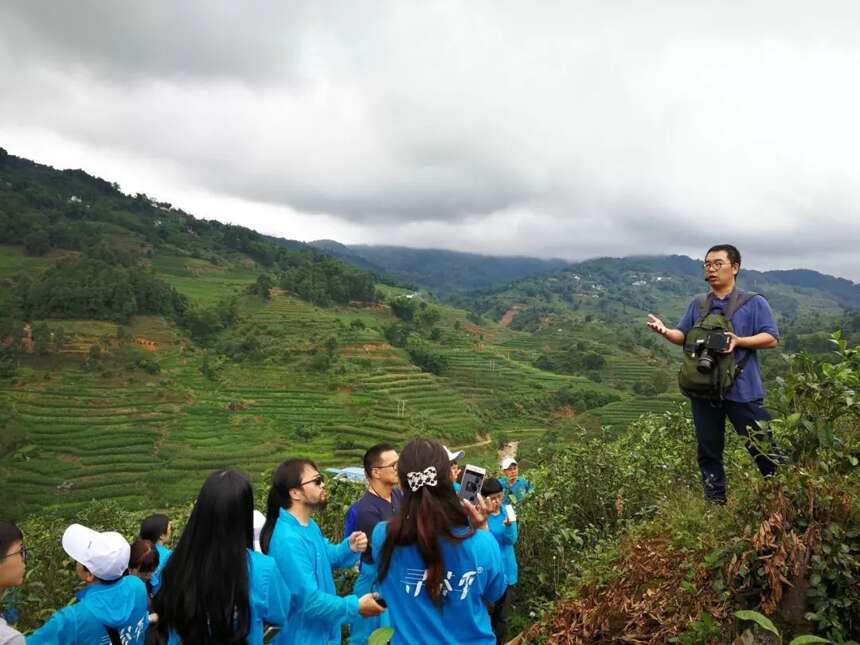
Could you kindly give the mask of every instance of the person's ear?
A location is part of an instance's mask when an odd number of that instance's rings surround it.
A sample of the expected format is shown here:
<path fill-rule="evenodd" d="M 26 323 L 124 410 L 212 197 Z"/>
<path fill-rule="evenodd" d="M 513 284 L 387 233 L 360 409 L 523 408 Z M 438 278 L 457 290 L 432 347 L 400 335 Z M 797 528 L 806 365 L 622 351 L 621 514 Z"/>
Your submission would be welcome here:
<path fill-rule="evenodd" d="M 80 563 L 76 563 L 76 567 L 78 575 L 82 580 L 88 584 L 91 584 L 96 581 L 96 577 L 88 570 L 86 566 L 85 566 Z"/>

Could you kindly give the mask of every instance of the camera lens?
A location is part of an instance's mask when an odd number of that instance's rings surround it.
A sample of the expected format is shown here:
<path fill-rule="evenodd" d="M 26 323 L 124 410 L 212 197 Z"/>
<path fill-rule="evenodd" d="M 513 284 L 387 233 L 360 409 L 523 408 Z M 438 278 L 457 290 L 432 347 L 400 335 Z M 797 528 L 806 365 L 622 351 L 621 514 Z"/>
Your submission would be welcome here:
<path fill-rule="evenodd" d="M 697 372 L 704 374 L 708 373 L 714 369 L 716 363 L 714 359 L 710 354 L 710 352 L 704 351 L 700 356 L 697 361 Z"/>

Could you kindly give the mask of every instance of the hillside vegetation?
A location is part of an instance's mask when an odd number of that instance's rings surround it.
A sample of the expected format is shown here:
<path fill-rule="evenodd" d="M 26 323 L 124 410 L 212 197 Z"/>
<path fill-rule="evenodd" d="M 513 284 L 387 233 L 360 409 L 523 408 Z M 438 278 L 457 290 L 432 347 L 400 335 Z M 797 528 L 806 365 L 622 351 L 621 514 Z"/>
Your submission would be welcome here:
<path fill-rule="evenodd" d="M 730 499 L 724 508 L 701 502 L 691 421 L 674 384 L 678 353 L 644 328 L 643 313 L 653 310 L 672 322 L 701 287 L 699 264 L 688 258 L 602 260 L 466 295 L 449 293 L 444 302 L 366 267 L 358 268 L 301 243 L 268 238 L 248 229 L 202 220 L 145 195 L 125 196 L 116 185 L 77 171 L 58 171 L 0 151 L 0 486 L 4 492 L 3 513 L 21 521 L 36 557 L 22 593 L 24 628 L 33 627 L 69 598 L 73 572 L 57 573 L 60 528 L 72 517 L 98 528 L 119 528 L 130 537 L 142 514 L 167 509 L 179 530 L 204 476 L 216 467 L 236 466 L 250 473 L 260 498 L 273 467 L 287 456 L 307 455 L 323 466 L 357 465 L 366 447 L 382 439 L 399 445 L 413 436 L 432 436 L 467 450 L 469 461 L 497 470 L 497 448 L 516 440 L 520 465 L 538 490 L 522 507 L 521 580 L 514 621 L 531 642 L 711 643 L 768 641 L 734 613 L 750 609 L 772 618 L 785 635 L 816 633 L 841 644 L 860 637 L 857 608 L 860 601 L 860 432 L 857 285 L 811 272 L 743 273 L 747 287 L 767 294 L 780 320 L 783 349 L 762 354 L 776 436 L 791 460 L 773 480 L 760 481 L 738 439 L 729 439 Z M 337 536 L 345 509 L 361 490 L 338 483 L 323 524 L 328 535 Z"/>

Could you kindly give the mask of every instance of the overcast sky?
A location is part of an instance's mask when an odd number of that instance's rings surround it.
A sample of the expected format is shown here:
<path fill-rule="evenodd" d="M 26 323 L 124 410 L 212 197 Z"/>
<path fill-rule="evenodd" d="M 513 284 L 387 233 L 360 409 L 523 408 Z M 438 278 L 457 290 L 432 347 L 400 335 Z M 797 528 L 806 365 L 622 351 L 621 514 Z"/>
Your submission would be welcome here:
<path fill-rule="evenodd" d="M 573 259 L 607 255 L 686 253 L 698 258 L 711 243 L 730 241 L 741 247 L 747 266 L 760 269 L 808 267 L 860 281 L 860 83 L 860 4 L 856 2 L 614 1 L 325 1 L 143 2 L 4 0 L 0 5 L 0 145 L 11 153 L 62 168 L 80 168 L 203 217 L 242 224 L 267 233 L 302 240 L 330 238 L 347 243 L 390 244 Z"/>

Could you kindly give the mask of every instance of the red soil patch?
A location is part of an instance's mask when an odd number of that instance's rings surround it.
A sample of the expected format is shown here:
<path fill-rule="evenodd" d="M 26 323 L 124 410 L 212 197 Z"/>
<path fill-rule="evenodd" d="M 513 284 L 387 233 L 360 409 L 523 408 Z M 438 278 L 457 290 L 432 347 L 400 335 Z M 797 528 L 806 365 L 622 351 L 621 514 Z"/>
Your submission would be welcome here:
<path fill-rule="evenodd" d="M 353 392 L 353 388 L 349 386 L 340 385 L 336 387 L 336 391 L 343 393 L 351 394 Z"/>
<path fill-rule="evenodd" d="M 138 336 L 133 340 L 145 350 L 151 352 L 157 351 L 157 346 L 156 342 L 145 338 L 146 337 Z"/>
<path fill-rule="evenodd" d="M 515 304 L 507 311 L 506 311 L 499 322 L 500 326 L 504 327 L 508 327 L 518 312 L 524 309 L 526 305 L 519 304 Z"/>

